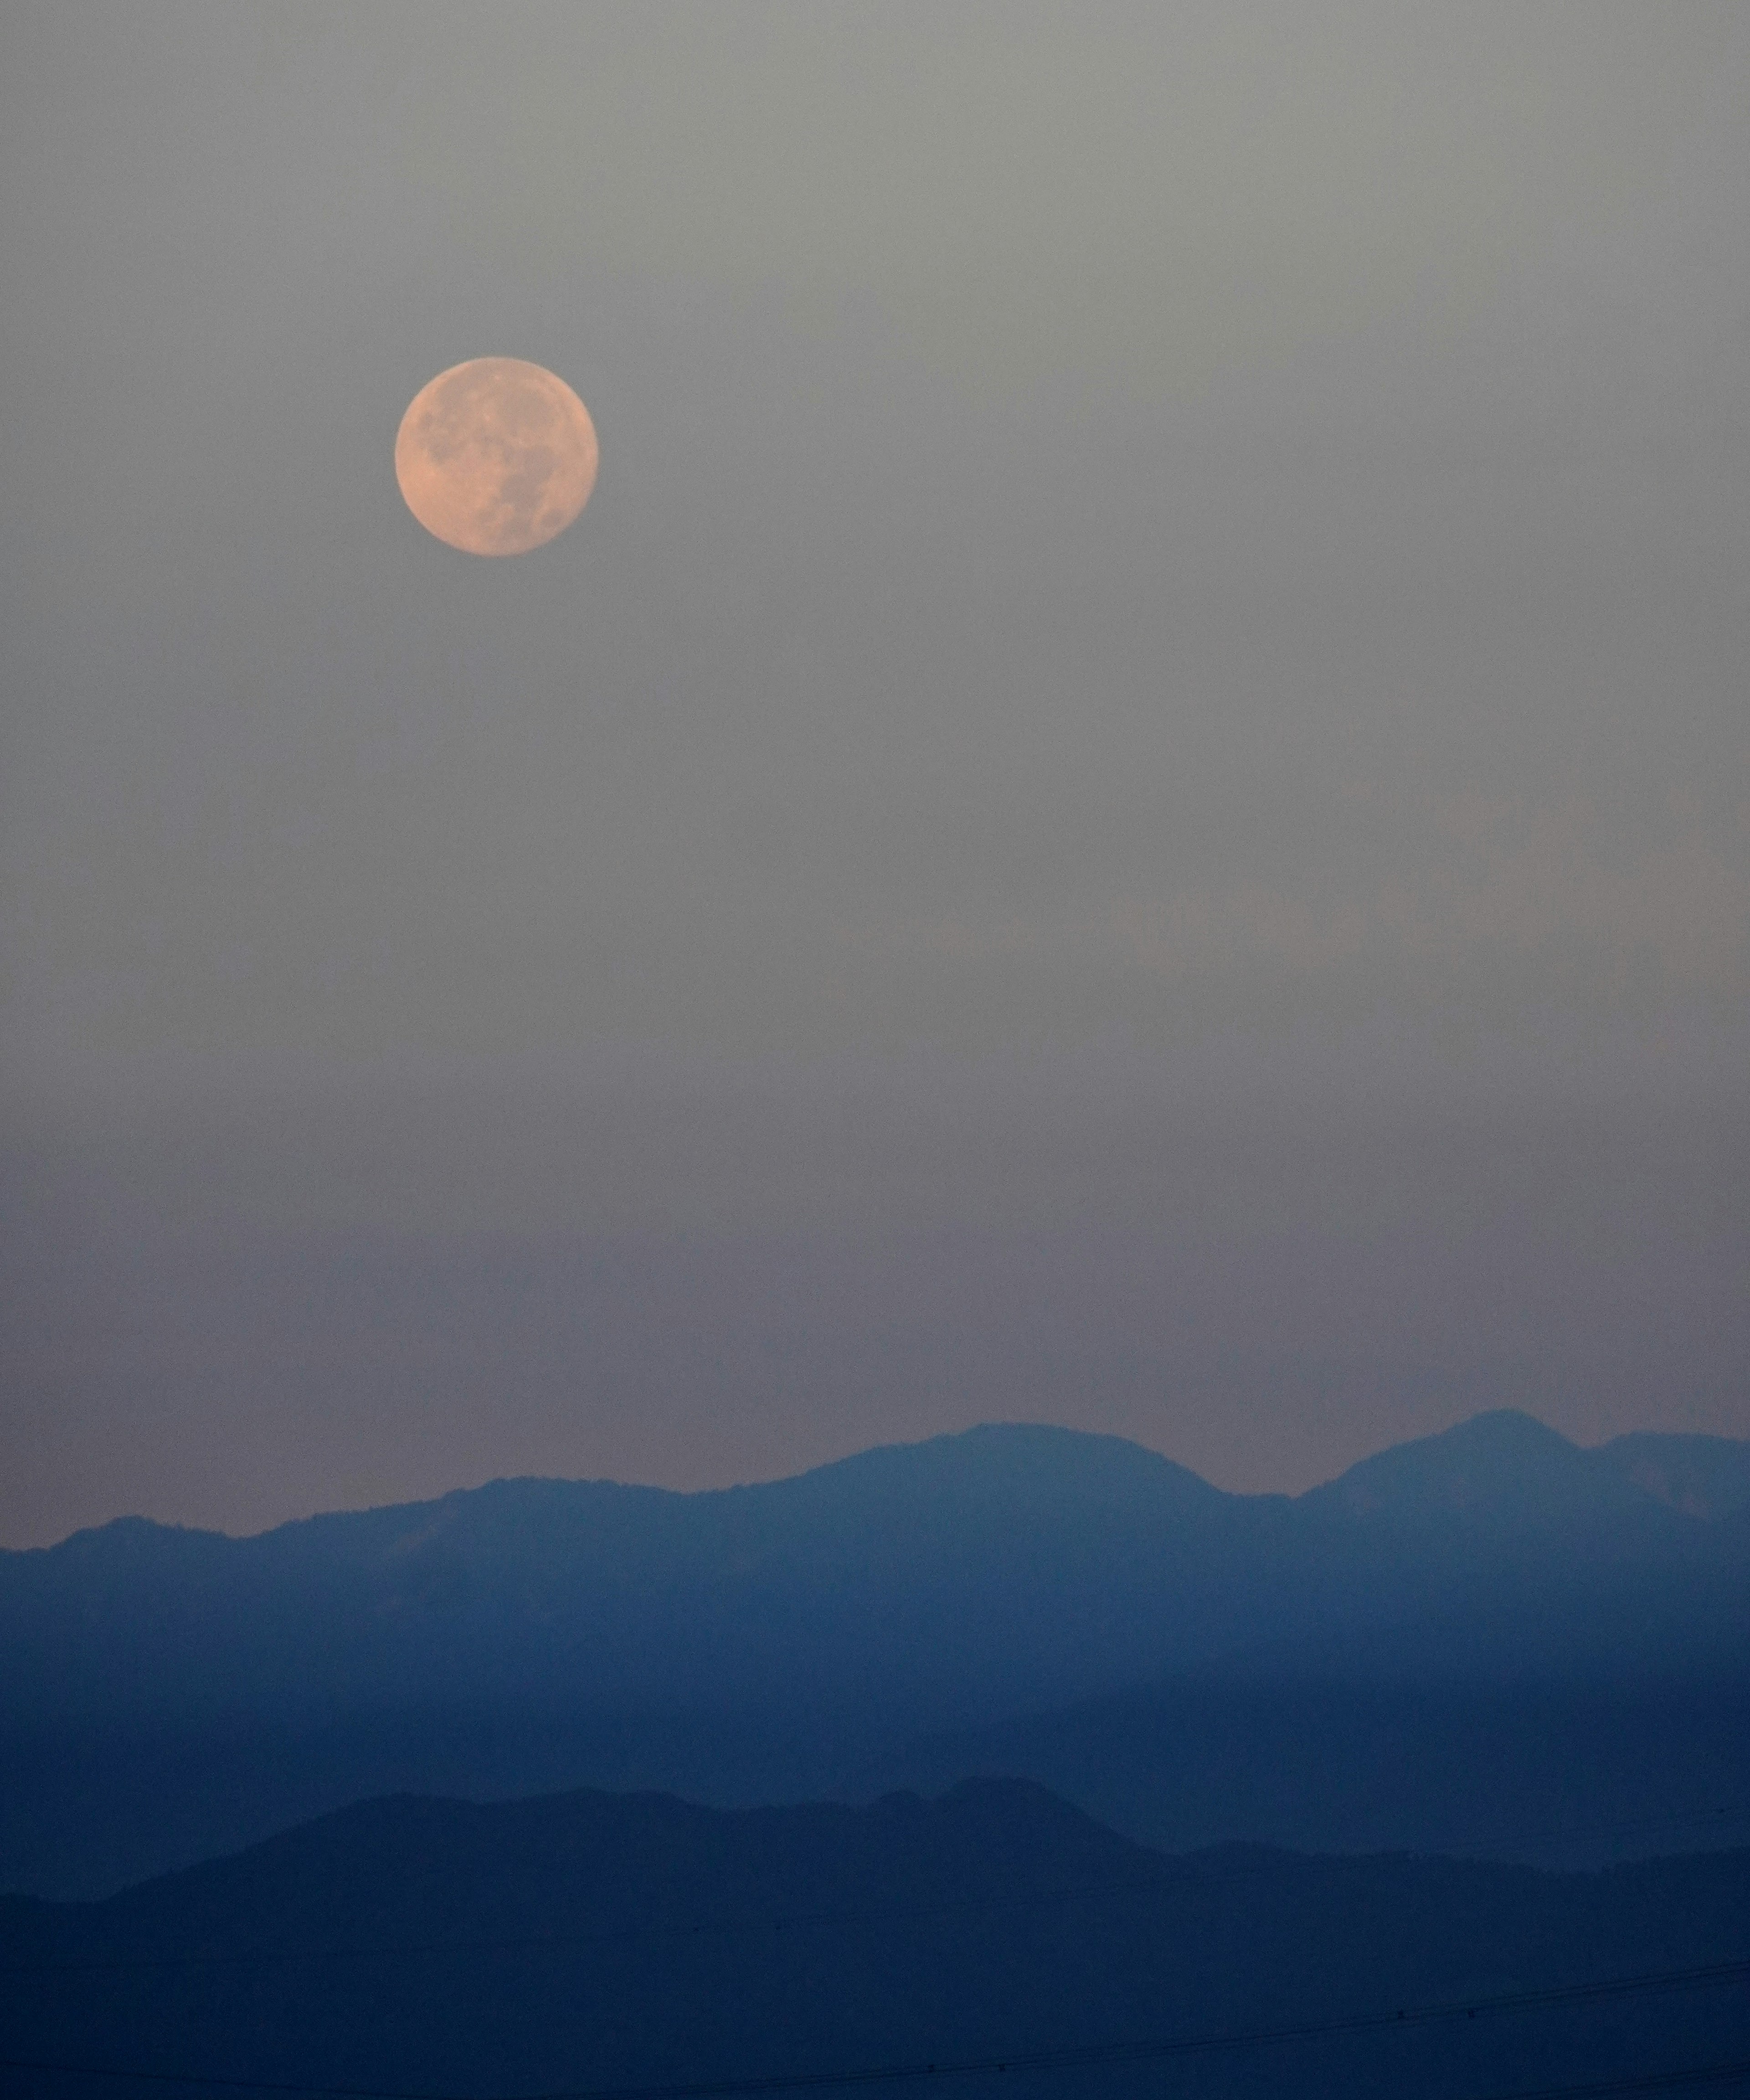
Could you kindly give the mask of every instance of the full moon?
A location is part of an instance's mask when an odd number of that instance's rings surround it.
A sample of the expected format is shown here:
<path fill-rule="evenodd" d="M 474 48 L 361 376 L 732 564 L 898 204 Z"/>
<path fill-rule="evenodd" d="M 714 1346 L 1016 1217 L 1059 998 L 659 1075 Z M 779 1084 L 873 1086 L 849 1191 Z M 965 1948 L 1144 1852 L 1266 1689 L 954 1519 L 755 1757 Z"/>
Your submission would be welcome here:
<path fill-rule="evenodd" d="M 483 357 L 457 364 L 432 378 L 412 400 L 401 421 L 394 452 L 397 479 L 408 509 L 430 533 L 452 547 L 475 554 L 500 556 L 524 553 L 553 539 L 574 521 L 589 497 L 599 464 L 597 433 L 584 403 L 565 382 L 540 365 L 510 357 Z"/>

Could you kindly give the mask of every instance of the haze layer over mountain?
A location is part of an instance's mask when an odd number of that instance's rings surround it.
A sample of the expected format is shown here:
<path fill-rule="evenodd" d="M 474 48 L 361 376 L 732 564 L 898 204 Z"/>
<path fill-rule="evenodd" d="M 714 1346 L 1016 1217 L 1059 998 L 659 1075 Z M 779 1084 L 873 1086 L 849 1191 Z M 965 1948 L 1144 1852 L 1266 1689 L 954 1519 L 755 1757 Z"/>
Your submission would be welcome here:
<path fill-rule="evenodd" d="M 580 1782 L 664 1785 L 720 1802 L 791 1799 L 981 1770 L 1049 1771 L 1078 1798 L 1164 1842 L 1261 1834 L 1302 1842 L 1444 1842 L 1513 1851 L 1500 1816 L 1427 1815 L 1407 1780 L 1376 1817 L 1338 1811 L 1307 1762 L 1361 1735 L 1443 1736 L 1455 1697 L 1474 1715 L 1494 1701 L 1497 1749 L 1447 1785 L 1486 1798 L 1490 1758 L 1513 1770 L 1579 1701 L 1611 1717 L 1567 1789 L 1569 1828 L 1735 1807 L 1739 1717 L 1750 1681 L 1750 1451 L 1723 1440 L 1641 1436 L 1583 1451 L 1526 1416 L 1501 1412 L 1382 1454 L 1301 1498 L 1227 1495 L 1139 1446 L 1066 1431 L 1003 1426 L 868 1454 L 784 1482 L 690 1495 L 601 1483 L 507 1481 L 425 1504 L 315 1519 L 242 1541 L 128 1520 L 0 1561 L 0 1733 L 7 1775 L 0 1875 L 16 1887 L 97 1890 L 368 1793 L 405 1787 L 492 1795 Z M 1224 1732 L 1268 1743 L 1322 1685 L 1333 1723 L 1280 1762 L 1269 1812 L 1219 1748 Z M 1025 1718 L 1089 1701 L 1109 1749 L 1065 1758 L 1063 1722 L 1039 1732 Z M 1240 1794 L 1210 1801 L 1192 1775 L 1213 1758 Z M 1151 1718 L 1109 1727 L 1113 1698 Z"/>

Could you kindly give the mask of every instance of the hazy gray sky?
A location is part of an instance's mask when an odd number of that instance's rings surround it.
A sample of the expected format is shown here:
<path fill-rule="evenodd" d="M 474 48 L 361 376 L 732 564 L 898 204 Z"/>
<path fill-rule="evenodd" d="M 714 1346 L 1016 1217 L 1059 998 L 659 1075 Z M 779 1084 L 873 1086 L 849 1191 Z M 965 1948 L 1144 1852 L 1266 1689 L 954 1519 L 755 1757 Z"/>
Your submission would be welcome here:
<path fill-rule="evenodd" d="M 1236 1486 L 1292 1486 L 1483 1405 L 1519 1402 L 1586 1438 L 1634 1426 L 1750 1429 L 1750 12 L 1739 5 L 1382 7 L 240 5 L 68 6 L 13 7 L 0 49 L 1 1061 L 7 1117 L 0 1541 L 38 1541 L 127 1509 L 234 1526 L 528 1470 L 699 1482 L 781 1471 L 885 1438 L 1020 1414 L 1123 1431 Z M 577 527 L 514 562 L 474 561 L 430 540 L 400 505 L 390 452 L 405 402 L 439 368 L 488 352 L 537 359 L 582 394 L 602 434 L 601 479 Z"/>

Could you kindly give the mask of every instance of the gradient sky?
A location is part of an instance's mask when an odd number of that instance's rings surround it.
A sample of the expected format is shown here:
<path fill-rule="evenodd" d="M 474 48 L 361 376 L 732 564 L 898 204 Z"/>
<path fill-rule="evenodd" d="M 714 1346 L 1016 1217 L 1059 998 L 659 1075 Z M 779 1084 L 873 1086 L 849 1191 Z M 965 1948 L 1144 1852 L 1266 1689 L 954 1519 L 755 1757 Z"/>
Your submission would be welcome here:
<path fill-rule="evenodd" d="M 1750 1428 L 1750 10 L 1717 6 L 919 6 L 65 5 L 14 6 L 0 34 L 0 1081 L 4 1088 L 0 1543 L 37 1543 L 126 1511 L 235 1528 L 531 1471 L 703 1484 L 785 1472 L 878 1441 L 1018 1416 L 1120 1431 L 1235 1487 L 1294 1487 L 1487 1405 L 1523 1405 L 1586 1441 L 1630 1427 Z M 602 434 L 597 493 L 571 532 L 513 562 L 454 554 L 406 514 L 390 464 L 402 409 L 436 370 L 484 353 L 536 359 L 582 394 Z"/>

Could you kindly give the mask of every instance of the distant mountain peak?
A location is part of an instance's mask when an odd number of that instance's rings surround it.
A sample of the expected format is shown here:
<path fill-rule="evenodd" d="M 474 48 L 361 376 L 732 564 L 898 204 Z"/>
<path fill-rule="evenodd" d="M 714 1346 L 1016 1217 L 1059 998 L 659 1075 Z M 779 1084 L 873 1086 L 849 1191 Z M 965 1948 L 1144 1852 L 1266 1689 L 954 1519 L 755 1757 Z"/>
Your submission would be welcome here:
<path fill-rule="evenodd" d="M 1393 1446 L 1356 1464 L 1303 1501 L 1337 1504 L 1350 1515 L 1408 1523 L 1434 1519 L 1511 1525 L 1529 1533 L 1652 1509 L 1652 1501 L 1624 1466 L 1610 1464 L 1523 1410 L 1503 1408 L 1479 1414 L 1440 1432 Z"/>
<path fill-rule="evenodd" d="M 763 1484 L 770 1488 L 884 1475 L 908 1486 L 929 1480 L 963 1487 L 972 1484 L 1007 1493 L 1026 1482 L 1054 1492 L 1141 1487 L 1157 1495 L 1164 1485 L 1190 1499 L 1225 1500 L 1224 1492 L 1157 1450 L 1117 1435 L 1030 1422 L 989 1422 L 914 1442 L 877 1446 L 822 1465 L 789 1481 Z"/>

